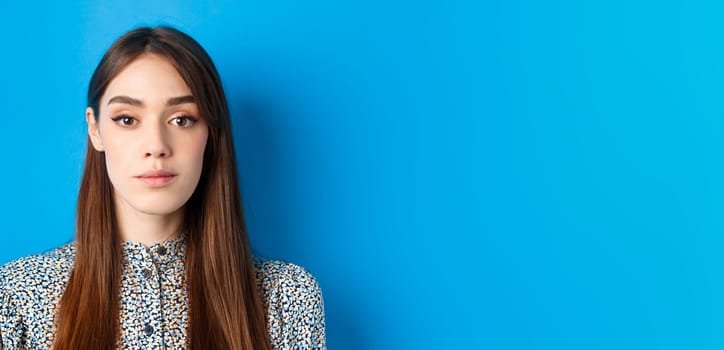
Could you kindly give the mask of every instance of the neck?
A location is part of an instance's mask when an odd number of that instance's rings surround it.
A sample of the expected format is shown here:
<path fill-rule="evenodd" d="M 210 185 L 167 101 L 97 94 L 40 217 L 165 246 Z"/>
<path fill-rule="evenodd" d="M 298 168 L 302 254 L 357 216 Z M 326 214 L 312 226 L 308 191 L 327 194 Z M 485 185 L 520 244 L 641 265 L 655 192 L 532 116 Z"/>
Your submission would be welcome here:
<path fill-rule="evenodd" d="M 184 213 L 183 207 L 171 213 L 165 214 L 148 213 L 140 211 L 132 207 L 123 200 L 116 200 L 116 215 L 120 236 L 123 241 L 131 241 L 141 243 L 147 247 L 176 237 L 181 229 Z"/>

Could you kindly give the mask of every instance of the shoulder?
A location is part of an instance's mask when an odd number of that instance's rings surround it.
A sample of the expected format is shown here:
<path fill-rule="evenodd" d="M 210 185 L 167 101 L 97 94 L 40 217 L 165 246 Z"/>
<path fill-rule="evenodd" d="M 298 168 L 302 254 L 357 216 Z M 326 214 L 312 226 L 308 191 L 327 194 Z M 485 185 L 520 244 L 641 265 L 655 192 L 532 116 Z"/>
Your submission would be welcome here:
<path fill-rule="evenodd" d="M 44 289 L 53 288 L 64 283 L 73 267 L 75 252 L 75 247 L 73 242 L 59 247 L 43 253 L 31 255 L 14 260 L 0 266 L 0 294 L 7 296 L 20 293 L 31 293 L 35 291 L 39 291 L 48 292 Z M 44 290 L 37 290 L 41 288 Z"/>
<path fill-rule="evenodd" d="M 322 293 L 316 277 L 306 269 L 294 263 L 278 260 L 258 258 L 254 258 L 254 263 L 257 275 L 257 279 L 262 285 L 289 290 L 300 290 L 301 292 Z"/>
<path fill-rule="evenodd" d="M 326 349 L 324 303 L 321 289 L 316 277 L 306 269 L 296 264 L 284 261 L 258 258 L 254 258 L 258 285 L 267 309 L 270 336 L 275 348 Z"/>
<path fill-rule="evenodd" d="M 278 304 L 281 302 L 288 302 L 300 304 L 322 304 L 322 291 L 317 279 L 313 274 L 303 267 L 293 263 L 280 260 L 258 258 L 254 258 L 254 263 L 256 270 L 257 282 L 263 298 L 269 304 Z"/>
<path fill-rule="evenodd" d="M 9 349 L 17 347 L 22 348 L 24 343 L 28 348 L 39 348 L 41 343 L 45 342 L 50 335 L 46 330 L 52 328 L 54 311 L 73 267 L 74 253 L 74 244 L 68 244 L 43 253 L 32 255 L 17 259 L 0 266 L 0 343 Z"/>

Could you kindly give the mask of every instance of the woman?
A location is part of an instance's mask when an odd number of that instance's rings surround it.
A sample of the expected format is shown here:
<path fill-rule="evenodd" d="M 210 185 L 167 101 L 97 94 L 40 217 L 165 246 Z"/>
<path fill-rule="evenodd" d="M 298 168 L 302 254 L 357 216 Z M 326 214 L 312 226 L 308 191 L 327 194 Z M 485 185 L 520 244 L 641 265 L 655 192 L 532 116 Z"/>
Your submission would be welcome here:
<path fill-rule="evenodd" d="M 243 218 L 227 103 L 217 72 L 205 50 L 188 35 L 169 27 L 143 28 L 128 31 L 109 48 L 90 79 L 86 115 L 89 138 L 77 209 L 76 241 L 46 253 L 18 259 L 0 268 L 0 348 L 9 349 L 183 349 L 325 349 L 324 313 L 321 292 L 315 278 L 299 265 L 252 257 Z"/>

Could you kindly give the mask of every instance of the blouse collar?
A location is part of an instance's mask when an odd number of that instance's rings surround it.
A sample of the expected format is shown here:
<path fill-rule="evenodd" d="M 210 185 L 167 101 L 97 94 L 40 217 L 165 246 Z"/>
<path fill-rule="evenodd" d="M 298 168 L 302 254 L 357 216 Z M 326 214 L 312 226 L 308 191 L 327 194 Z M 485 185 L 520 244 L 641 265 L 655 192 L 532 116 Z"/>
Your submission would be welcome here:
<path fill-rule="evenodd" d="M 178 259 L 183 260 L 185 256 L 185 252 L 187 237 L 186 231 L 183 231 L 175 237 L 161 242 L 156 243 L 148 247 L 139 242 L 131 241 L 124 241 L 122 244 L 124 260 L 135 256 L 149 256 L 156 262 L 162 263 Z"/>

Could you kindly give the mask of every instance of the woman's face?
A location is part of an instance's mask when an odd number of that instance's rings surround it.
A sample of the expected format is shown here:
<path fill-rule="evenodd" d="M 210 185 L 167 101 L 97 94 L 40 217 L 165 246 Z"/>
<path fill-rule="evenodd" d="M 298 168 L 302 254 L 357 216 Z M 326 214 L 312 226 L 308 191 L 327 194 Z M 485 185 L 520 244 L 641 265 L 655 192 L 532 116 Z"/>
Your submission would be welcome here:
<path fill-rule="evenodd" d="M 96 123 L 91 107 L 86 110 L 90 138 L 95 149 L 104 152 L 108 174 L 114 190 L 114 199 L 118 210 L 131 209 L 136 212 L 153 215 L 169 215 L 180 210 L 193 193 L 200 179 L 204 152 L 208 135 L 207 123 L 199 116 L 199 110 L 190 89 L 176 70 L 164 57 L 150 54 L 144 54 L 124 68 L 109 84 L 99 103 L 99 115 Z"/>

